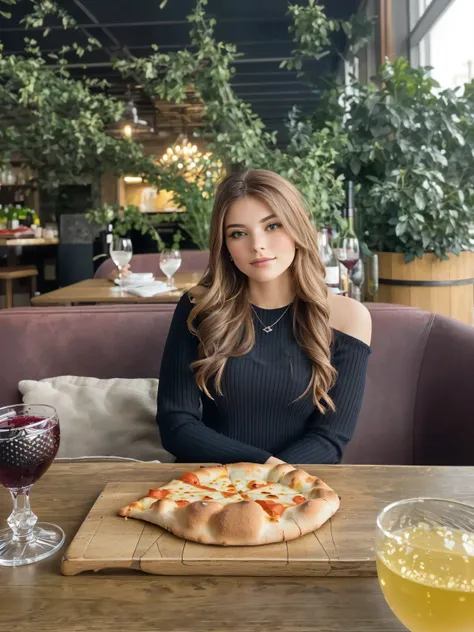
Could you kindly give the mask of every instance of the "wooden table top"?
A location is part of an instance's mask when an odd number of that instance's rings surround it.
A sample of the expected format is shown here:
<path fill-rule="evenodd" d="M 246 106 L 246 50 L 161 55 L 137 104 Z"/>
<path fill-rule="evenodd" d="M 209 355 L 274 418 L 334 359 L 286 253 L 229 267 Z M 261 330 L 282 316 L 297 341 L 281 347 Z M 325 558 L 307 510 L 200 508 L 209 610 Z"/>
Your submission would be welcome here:
<path fill-rule="evenodd" d="M 89 279 L 43 294 L 32 299 L 32 306 L 68 305 L 82 303 L 116 303 L 120 304 L 139 303 L 177 303 L 185 291 L 198 283 L 202 276 L 202 272 L 177 273 L 173 276 L 177 290 L 160 294 L 147 298 L 137 296 L 120 289 L 117 285 L 106 279 Z M 157 279 L 166 282 L 166 277 L 157 277 Z"/>
<path fill-rule="evenodd" d="M 38 246 L 55 245 L 59 244 L 59 238 L 37 238 L 31 237 L 29 238 L 16 238 L 0 239 L 0 246 L 14 247 L 15 246 Z"/>
<path fill-rule="evenodd" d="M 252 632 L 256 630 L 278 632 L 400 632 L 406 629 L 393 616 L 383 597 L 377 579 L 373 577 L 243 577 L 157 576 L 135 571 L 114 571 L 88 572 L 71 577 L 60 574 L 61 557 L 107 482 L 169 480 L 197 466 L 189 464 L 117 463 L 82 463 L 55 463 L 33 488 L 31 497 L 32 509 L 40 519 L 61 525 L 67 535 L 61 553 L 39 563 L 16 568 L 0 567 L 0 632 L 23 632 L 28 629 L 38 632 L 79 632 L 90 631 L 115 632 L 119 629 L 134 632 L 157 630 L 169 632 Z M 336 489 L 369 490 L 380 499 L 381 507 L 395 498 L 418 496 L 454 497 L 459 500 L 474 501 L 474 468 L 369 466 L 304 466 L 310 473 L 319 475 Z M 8 491 L 0 488 L 0 520 L 3 524 L 12 508 Z"/>

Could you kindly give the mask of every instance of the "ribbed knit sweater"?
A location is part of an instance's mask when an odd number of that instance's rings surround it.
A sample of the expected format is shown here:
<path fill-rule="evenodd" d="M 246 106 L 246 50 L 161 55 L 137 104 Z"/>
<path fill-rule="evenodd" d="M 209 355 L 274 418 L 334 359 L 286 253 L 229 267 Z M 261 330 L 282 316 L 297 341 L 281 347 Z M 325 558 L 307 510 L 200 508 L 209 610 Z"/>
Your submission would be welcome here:
<path fill-rule="evenodd" d="M 227 463 L 243 461 L 263 463 L 272 455 L 290 463 L 339 463 L 345 447 L 353 435 L 362 402 L 370 347 L 358 339 L 335 329 L 330 359 L 337 372 L 337 379 L 330 393 L 337 409 L 322 415 L 312 402 L 312 390 L 303 398 L 293 403 L 305 390 L 311 377 L 311 363 L 295 340 L 292 327 L 293 305 L 269 334 L 265 333 L 262 325 L 254 314 L 256 341 L 250 352 L 244 356 L 228 359 L 222 379 L 223 395 L 216 395 L 212 380 L 208 387 L 214 401 L 199 390 L 189 364 L 198 358 L 198 338 L 188 331 L 186 320 L 193 306 L 186 292 L 176 307 L 164 351 L 160 373 L 157 420 L 164 448 L 174 455 L 178 462 L 206 462 Z M 256 314 L 267 325 L 272 325 L 287 308 L 264 309 L 253 306 Z"/>

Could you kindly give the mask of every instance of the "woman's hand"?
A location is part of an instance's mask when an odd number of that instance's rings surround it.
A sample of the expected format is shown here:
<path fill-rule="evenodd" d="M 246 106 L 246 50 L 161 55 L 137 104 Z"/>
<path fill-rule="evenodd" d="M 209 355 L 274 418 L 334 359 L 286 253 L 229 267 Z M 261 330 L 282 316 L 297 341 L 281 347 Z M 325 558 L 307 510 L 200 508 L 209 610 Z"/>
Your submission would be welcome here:
<path fill-rule="evenodd" d="M 271 456 L 266 462 L 266 464 L 285 464 L 286 462 L 279 459 L 277 457 Z"/>
<path fill-rule="evenodd" d="M 128 263 L 122 266 L 122 278 L 125 278 L 131 274 L 130 265 Z M 110 272 L 108 276 L 108 280 L 113 282 L 119 276 L 119 272 L 116 268 Z"/>

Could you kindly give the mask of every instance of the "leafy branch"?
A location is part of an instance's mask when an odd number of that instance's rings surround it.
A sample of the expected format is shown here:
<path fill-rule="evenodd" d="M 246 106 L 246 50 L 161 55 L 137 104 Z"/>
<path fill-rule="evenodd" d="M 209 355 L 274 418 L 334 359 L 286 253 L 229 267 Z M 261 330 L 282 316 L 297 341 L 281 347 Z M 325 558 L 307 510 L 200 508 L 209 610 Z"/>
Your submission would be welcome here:
<path fill-rule="evenodd" d="M 6 19 L 10 19 L 12 15 L 9 11 L 7 11 L 0 9 L 0 16 L 5 18 Z M 16 0 L 0 0 L 0 4 L 3 4 L 8 6 L 12 6 L 16 4 Z"/>
<path fill-rule="evenodd" d="M 134 205 L 121 206 L 115 203 L 114 205 L 106 205 L 88 210 L 85 215 L 86 219 L 97 226 L 104 229 L 110 224 L 112 225 L 112 234 L 123 237 L 127 236 L 131 230 L 135 230 L 139 232 L 143 235 L 150 234 L 157 243 L 157 249 L 161 251 L 165 245 L 159 234 L 149 215 L 140 211 L 141 210 Z"/>

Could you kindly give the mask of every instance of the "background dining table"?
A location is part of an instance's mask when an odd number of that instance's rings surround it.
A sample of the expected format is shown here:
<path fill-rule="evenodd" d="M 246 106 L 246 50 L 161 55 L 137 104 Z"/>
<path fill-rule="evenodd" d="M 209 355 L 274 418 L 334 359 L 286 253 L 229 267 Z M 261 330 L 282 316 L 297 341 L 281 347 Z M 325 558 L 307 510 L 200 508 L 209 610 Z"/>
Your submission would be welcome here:
<path fill-rule="evenodd" d="M 142 303 L 148 304 L 153 303 L 177 303 L 185 291 L 197 284 L 202 277 L 202 272 L 177 272 L 173 277 L 176 290 L 160 293 L 150 297 L 141 297 L 126 291 L 107 279 L 87 279 L 32 298 L 32 306 L 47 306 L 60 305 L 65 306 L 95 303 L 99 304 L 112 303 L 119 304 Z M 156 277 L 161 281 L 166 282 L 166 278 Z"/>
<path fill-rule="evenodd" d="M 384 599 L 376 577 L 282 577 L 181 575 L 177 576 L 150 575 L 138 570 L 102 570 L 67 576 L 61 574 L 61 558 L 106 484 L 113 482 L 163 482 L 182 475 L 184 471 L 198 468 L 197 464 L 176 464 L 109 462 L 56 462 L 33 487 L 31 496 L 32 508 L 41 520 L 59 524 L 66 532 L 66 542 L 61 552 L 43 562 L 15 568 L 0 567 L 0 632 L 60 632 L 111 631 L 146 632 L 156 630 L 175 632 L 251 632 L 258 631 L 285 632 L 401 632 L 405 629 L 394 617 Z M 352 506 L 357 507 L 357 499 L 368 493 L 375 500 L 374 515 L 370 516 L 374 537 L 376 513 L 389 502 L 401 497 L 427 495 L 450 497 L 472 502 L 474 498 L 474 467 L 343 466 L 307 466 L 308 471 L 315 472 L 342 493 L 344 501 L 352 491 Z M 0 487 L 0 523 L 5 521 L 12 507 L 8 491 Z"/>

